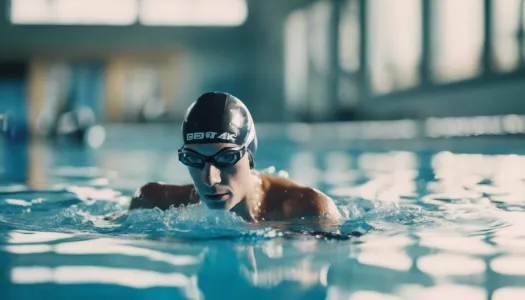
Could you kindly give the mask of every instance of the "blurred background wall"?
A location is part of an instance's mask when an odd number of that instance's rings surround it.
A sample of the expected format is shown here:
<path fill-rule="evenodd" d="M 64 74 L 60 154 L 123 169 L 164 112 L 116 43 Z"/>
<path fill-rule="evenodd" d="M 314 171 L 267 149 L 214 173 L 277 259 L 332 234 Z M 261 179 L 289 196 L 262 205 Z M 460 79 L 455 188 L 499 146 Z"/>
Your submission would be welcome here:
<path fill-rule="evenodd" d="M 374 120 L 421 119 L 432 117 L 525 114 L 525 84 L 524 1 L 518 0 L 264 0 L 0 0 L 0 113 L 21 134 L 25 132 L 51 136 L 83 124 L 102 123 L 179 122 L 187 106 L 201 94 L 213 90 L 230 92 L 243 100 L 251 110 L 256 122 L 312 122 Z"/>

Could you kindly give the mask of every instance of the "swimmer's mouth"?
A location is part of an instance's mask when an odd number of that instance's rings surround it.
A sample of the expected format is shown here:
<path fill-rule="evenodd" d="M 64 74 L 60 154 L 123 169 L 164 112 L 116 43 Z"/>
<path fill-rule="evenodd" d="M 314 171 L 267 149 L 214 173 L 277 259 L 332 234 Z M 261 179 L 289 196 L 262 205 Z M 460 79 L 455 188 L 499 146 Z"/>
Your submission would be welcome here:
<path fill-rule="evenodd" d="M 227 193 L 222 193 L 218 194 L 209 194 L 205 196 L 205 198 L 211 200 L 215 201 L 226 200 L 228 198 L 229 194 Z"/>

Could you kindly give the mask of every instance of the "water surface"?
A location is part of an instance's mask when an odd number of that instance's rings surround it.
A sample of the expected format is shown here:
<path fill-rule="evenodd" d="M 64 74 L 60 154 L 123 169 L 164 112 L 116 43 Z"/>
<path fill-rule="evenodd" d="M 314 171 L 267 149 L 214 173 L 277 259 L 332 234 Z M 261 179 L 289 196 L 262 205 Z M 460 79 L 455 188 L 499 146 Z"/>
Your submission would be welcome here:
<path fill-rule="evenodd" d="M 178 163 L 176 153 L 178 141 L 143 135 L 124 142 L 110 139 L 100 148 L 94 149 L 64 142 L 35 142 L 16 144 L 3 141 L 0 156 L 3 160 L 0 196 L 0 283 L 4 292 L 1 299 L 92 299 L 96 297 L 138 299 L 208 299 L 238 298 L 263 299 L 523 299 L 525 294 L 525 152 L 509 143 L 485 143 L 483 148 L 459 141 L 441 142 L 442 147 L 425 147 L 426 143 L 404 144 L 400 147 L 369 147 L 340 143 L 328 145 L 294 143 L 284 140 L 262 140 L 257 162 L 258 168 L 320 189 L 332 197 L 346 220 L 336 235 L 311 233 L 300 224 L 249 224 L 228 212 L 210 211 L 200 204 L 168 211 L 139 210 L 123 214 L 113 221 L 104 220 L 104 215 L 126 210 L 131 196 L 140 185 L 148 181 L 189 182 L 189 177 L 184 167 Z M 278 229 L 284 226 L 295 230 Z"/>

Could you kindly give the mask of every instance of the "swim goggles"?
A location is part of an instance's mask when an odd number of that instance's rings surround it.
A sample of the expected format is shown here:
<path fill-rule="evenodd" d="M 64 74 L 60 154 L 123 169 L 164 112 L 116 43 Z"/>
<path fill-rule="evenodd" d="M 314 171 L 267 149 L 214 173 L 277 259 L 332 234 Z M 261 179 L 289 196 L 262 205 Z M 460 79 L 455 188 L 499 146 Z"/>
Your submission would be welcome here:
<path fill-rule="evenodd" d="M 192 167 L 201 169 L 205 167 L 206 162 L 210 163 L 214 165 L 219 168 L 223 168 L 230 167 L 234 165 L 245 155 L 246 151 L 246 146 L 238 147 L 227 147 L 220 150 L 211 156 L 205 156 L 191 149 L 184 148 L 184 146 L 178 149 L 178 153 L 179 161 L 185 165 Z"/>

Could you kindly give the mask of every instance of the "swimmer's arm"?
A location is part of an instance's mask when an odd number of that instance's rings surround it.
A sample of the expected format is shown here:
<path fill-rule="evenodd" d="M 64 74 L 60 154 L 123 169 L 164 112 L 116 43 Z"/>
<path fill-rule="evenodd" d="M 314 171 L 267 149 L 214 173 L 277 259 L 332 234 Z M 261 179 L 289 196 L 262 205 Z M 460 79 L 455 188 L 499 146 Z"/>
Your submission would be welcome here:
<path fill-rule="evenodd" d="M 178 207 L 184 205 L 194 204 L 199 202 L 194 190 L 193 185 L 169 185 L 161 183 L 151 182 L 143 186 L 138 190 L 137 190 L 132 198 L 129 208 L 129 210 L 144 208 L 149 209 L 157 207 L 163 210 L 169 209 L 170 206 Z"/>

